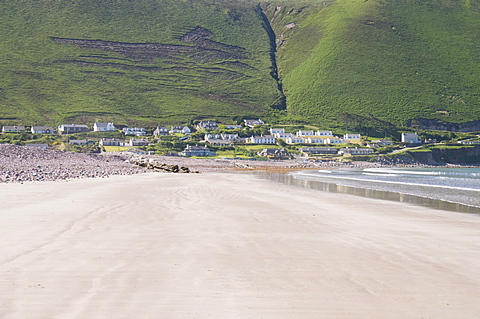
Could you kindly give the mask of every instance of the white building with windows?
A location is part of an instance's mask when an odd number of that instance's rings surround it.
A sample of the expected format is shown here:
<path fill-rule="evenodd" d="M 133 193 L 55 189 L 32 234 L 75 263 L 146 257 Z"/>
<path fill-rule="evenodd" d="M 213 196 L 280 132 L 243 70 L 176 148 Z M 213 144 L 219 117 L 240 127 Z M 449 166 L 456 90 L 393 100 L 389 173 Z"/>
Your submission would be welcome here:
<path fill-rule="evenodd" d="M 299 136 L 315 136 L 315 134 L 313 130 L 300 130 L 296 132 L 296 135 Z"/>
<path fill-rule="evenodd" d="M 315 134 L 315 136 L 329 137 L 333 137 L 333 135 L 332 131 L 316 131 Z"/>
<path fill-rule="evenodd" d="M 417 134 L 418 133 L 402 133 L 401 136 L 401 142 L 411 144 L 422 144 L 422 140 L 420 140 Z"/>
<path fill-rule="evenodd" d="M 300 144 L 304 143 L 305 139 L 303 137 L 297 136 L 292 136 L 287 138 L 286 137 L 285 142 L 288 144 Z"/>
<path fill-rule="evenodd" d="M 247 126 L 253 128 L 253 127 L 258 126 L 265 124 L 265 122 L 260 119 L 254 120 L 246 119 L 244 120 L 245 126 Z"/>
<path fill-rule="evenodd" d="M 34 134 L 54 134 L 55 132 L 53 128 L 54 127 L 48 126 L 32 126 L 31 128 L 31 132 Z"/>
<path fill-rule="evenodd" d="M 122 130 L 125 135 L 146 136 L 146 130 L 145 128 L 129 127 L 125 127 L 127 128 L 123 128 Z"/>
<path fill-rule="evenodd" d="M 170 134 L 174 134 L 178 133 L 183 134 L 188 134 L 192 132 L 188 126 L 173 126 L 171 130 L 169 132 Z"/>
<path fill-rule="evenodd" d="M 304 143 L 307 144 L 321 144 L 325 143 L 324 139 L 319 137 L 310 137 L 306 138 Z"/>
<path fill-rule="evenodd" d="M 253 136 L 249 138 L 247 138 L 247 142 L 254 144 L 274 144 L 276 143 L 276 139 L 274 136 L 270 135 L 263 135 L 261 136 Z"/>
<path fill-rule="evenodd" d="M 115 127 L 113 123 L 109 123 L 95 122 L 93 126 L 93 130 L 97 132 L 110 132 L 115 131 Z"/>
<path fill-rule="evenodd" d="M 341 144 L 346 142 L 343 139 L 335 137 L 331 137 L 333 138 L 327 138 L 325 141 L 326 144 Z"/>
<path fill-rule="evenodd" d="M 58 132 L 62 134 L 71 134 L 85 132 L 89 131 L 89 129 L 87 125 L 77 124 L 60 124 L 62 125 L 58 126 Z"/>
<path fill-rule="evenodd" d="M 285 129 L 283 128 L 270 128 L 269 130 L 271 135 L 274 135 L 278 133 L 285 133 Z"/>
<path fill-rule="evenodd" d="M 359 134 L 345 134 L 344 137 L 344 139 L 349 140 L 359 140 L 361 139 L 361 135 Z"/>
<path fill-rule="evenodd" d="M 366 155 L 374 153 L 374 150 L 370 148 L 358 148 L 354 147 L 356 148 L 343 148 L 338 151 L 338 154 L 357 155 Z"/>
<path fill-rule="evenodd" d="M 287 133 L 283 132 L 284 133 L 278 133 L 272 134 L 277 138 L 286 139 L 290 137 L 292 137 L 295 135 L 291 133 Z"/>

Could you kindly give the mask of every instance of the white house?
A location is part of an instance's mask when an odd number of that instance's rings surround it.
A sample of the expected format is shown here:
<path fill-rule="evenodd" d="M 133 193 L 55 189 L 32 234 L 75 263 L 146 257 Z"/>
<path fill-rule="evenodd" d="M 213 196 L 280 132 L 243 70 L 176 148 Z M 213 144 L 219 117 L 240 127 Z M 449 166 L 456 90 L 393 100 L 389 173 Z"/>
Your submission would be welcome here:
<path fill-rule="evenodd" d="M 304 138 L 299 136 L 293 136 L 286 138 L 285 141 L 288 144 L 299 144 L 304 143 Z"/>
<path fill-rule="evenodd" d="M 246 127 L 247 126 L 253 128 L 253 127 L 258 126 L 265 124 L 265 122 L 260 119 L 254 120 L 249 120 L 245 119 L 244 122 Z"/>
<path fill-rule="evenodd" d="M 343 148 L 338 151 L 338 154 L 361 155 L 365 155 L 374 153 L 374 150 L 370 148 L 358 148 L 354 147 L 356 148 Z"/>
<path fill-rule="evenodd" d="M 393 145 L 394 143 L 392 141 L 388 140 L 373 140 L 370 142 L 377 144 L 381 146 Z"/>
<path fill-rule="evenodd" d="M 239 135 L 237 134 L 229 134 L 225 133 L 220 135 L 222 139 L 230 141 L 237 141 L 239 139 Z"/>
<path fill-rule="evenodd" d="M 315 136 L 329 137 L 333 137 L 333 135 L 332 131 L 316 131 L 315 134 Z"/>
<path fill-rule="evenodd" d="M 290 137 L 291 137 L 295 136 L 291 133 L 287 133 L 283 132 L 284 133 L 278 133 L 272 134 L 277 138 L 286 139 Z"/>
<path fill-rule="evenodd" d="M 418 133 L 402 133 L 401 137 L 401 141 L 404 143 L 413 144 L 421 144 L 422 142 L 419 138 L 417 134 Z"/>
<path fill-rule="evenodd" d="M 181 155 L 186 157 L 197 156 L 206 157 L 211 156 L 215 156 L 216 152 L 210 150 L 208 147 L 204 146 L 199 146 L 187 145 L 183 151 L 184 152 L 178 153 Z"/>
<path fill-rule="evenodd" d="M 299 151 L 304 155 L 310 156 L 311 155 L 322 155 L 333 154 L 337 154 L 337 149 L 335 148 L 330 148 L 326 147 L 322 148 L 310 147 L 305 147 L 300 149 Z"/>
<path fill-rule="evenodd" d="M 113 138 L 103 138 L 99 141 L 99 145 L 104 146 L 124 146 L 126 145 L 125 141 Z"/>
<path fill-rule="evenodd" d="M 296 135 L 299 136 L 315 136 L 315 132 L 314 134 L 313 130 L 300 130 L 296 132 Z"/>
<path fill-rule="evenodd" d="M 359 140 L 361 139 L 361 135 L 359 134 L 345 134 L 344 137 L 344 139 L 349 140 Z"/>
<path fill-rule="evenodd" d="M 203 129 L 204 130 L 217 130 L 218 128 L 218 123 L 214 121 L 201 121 L 196 125 L 196 129 L 199 130 Z"/>
<path fill-rule="evenodd" d="M 156 128 L 154 132 L 153 131 L 154 136 L 164 136 L 169 134 L 169 129 L 166 127 L 160 126 Z"/>
<path fill-rule="evenodd" d="M 71 134 L 83 132 L 88 132 L 89 130 L 87 125 L 71 124 L 60 124 L 62 125 L 58 126 L 58 131 L 62 134 Z"/>
<path fill-rule="evenodd" d="M 145 136 L 146 136 L 146 129 L 144 128 L 139 128 L 135 127 L 131 128 L 132 127 L 125 127 L 127 128 L 123 128 L 122 130 L 125 135 Z"/>
<path fill-rule="evenodd" d="M 182 134 L 186 134 L 191 133 L 190 127 L 189 129 L 188 126 L 173 126 L 169 132 L 169 133 L 174 134 L 178 133 Z"/>
<path fill-rule="evenodd" d="M 128 143 L 129 146 L 147 146 L 149 144 L 148 139 L 139 139 L 131 138 Z"/>
<path fill-rule="evenodd" d="M 115 127 L 113 123 L 109 123 L 95 122 L 93 126 L 93 130 L 97 132 L 110 132 L 115 131 Z"/>
<path fill-rule="evenodd" d="M 221 134 L 211 134 L 209 133 L 204 135 L 204 140 L 209 141 L 207 140 L 214 139 L 222 139 Z"/>
<path fill-rule="evenodd" d="M 284 148 L 280 149 L 263 149 L 262 151 L 258 152 L 257 153 L 258 156 L 263 156 L 268 158 L 277 159 L 286 159 L 291 158 L 291 156 L 288 151 Z"/>
<path fill-rule="evenodd" d="M 31 132 L 34 134 L 54 134 L 55 132 L 53 128 L 54 127 L 48 126 L 32 126 L 31 128 Z"/>
<path fill-rule="evenodd" d="M 25 130 L 25 126 L 3 126 L 2 128 L 2 132 L 5 133 L 15 133 L 24 132 Z"/>
<path fill-rule="evenodd" d="M 274 136 L 270 135 L 264 135 L 260 136 L 253 136 L 249 138 L 247 138 L 247 142 L 249 142 L 253 144 L 275 144 L 276 142 L 276 140 Z"/>
<path fill-rule="evenodd" d="M 310 137 L 306 138 L 304 143 L 307 144 L 321 144 L 325 143 L 324 139 L 319 137 Z"/>
<path fill-rule="evenodd" d="M 325 141 L 326 144 L 341 144 L 346 142 L 344 140 L 340 138 L 333 137 L 331 138 L 327 138 Z"/>
<path fill-rule="evenodd" d="M 209 145 L 216 146 L 227 146 L 232 145 L 233 142 L 229 140 L 221 139 L 209 138 L 211 139 L 205 140 L 205 143 L 208 143 Z"/>
<path fill-rule="evenodd" d="M 271 135 L 274 135 L 278 133 L 285 133 L 285 129 L 283 128 L 270 128 L 269 130 Z"/>

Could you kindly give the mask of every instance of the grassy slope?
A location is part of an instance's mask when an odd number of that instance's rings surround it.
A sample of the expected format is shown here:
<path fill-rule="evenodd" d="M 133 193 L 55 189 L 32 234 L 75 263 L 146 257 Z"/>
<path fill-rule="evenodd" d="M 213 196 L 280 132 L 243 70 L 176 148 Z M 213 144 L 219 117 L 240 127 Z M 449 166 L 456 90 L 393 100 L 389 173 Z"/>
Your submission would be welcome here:
<path fill-rule="evenodd" d="M 375 116 L 402 125 L 412 118 L 439 118 L 447 121 L 462 122 L 480 118 L 480 97 L 477 90 L 480 85 L 480 48 L 478 44 L 480 18 L 478 1 L 430 0 L 346 0 L 326 1 L 304 0 L 294 4 L 290 1 L 279 0 L 273 4 L 264 4 L 279 39 L 285 40 L 278 53 L 278 62 L 289 111 L 294 114 L 309 118 L 314 122 L 334 125 L 336 114 L 343 112 Z M 289 30 L 284 26 L 293 22 L 297 25 Z"/>
<path fill-rule="evenodd" d="M 77 1 L 21 0 L 5 0 L 0 3 L 0 124 L 35 123 L 57 124 L 64 121 L 90 122 L 112 120 L 119 124 L 147 123 L 154 124 L 160 122 L 169 123 L 182 122 L 202 117 L 227 118 L 241 114 L 263 114 L 279 97 L 275 82 L 269 75 L 270 66 L 268 38 L 250 1 L 172 0 L 81 0 Z M 224 44 L 242 47 L 247 50 L 248 59 L 216 59 L 204 61 L 187 56 L 179 56 L 179 60 L 161 59 L 142 61 L 126 57 L 118 53 L 77 47 L 52 41 L 50 37 L 81 39 L 94 39 L 132 43 L 160 43 L 185 45 L 177 39 L 197 26 L 207 28 L 216 35 L 210 39 Z M 240 68 L 224 61 L 248 64 L 251 68 Z"/>

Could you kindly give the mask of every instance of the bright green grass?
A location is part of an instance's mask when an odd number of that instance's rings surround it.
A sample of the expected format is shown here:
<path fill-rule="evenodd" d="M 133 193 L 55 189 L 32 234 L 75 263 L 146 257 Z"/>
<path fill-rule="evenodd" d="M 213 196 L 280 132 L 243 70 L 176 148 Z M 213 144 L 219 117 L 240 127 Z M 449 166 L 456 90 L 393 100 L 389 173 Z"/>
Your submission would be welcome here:
<path fill-rule="evenodd" d="M 116 146 L 103 146 L 106 152 L 117 152 L 126 151 L 132 148 L 133 147 Z"/>
<path fill-rule="evenodd" d="M 345 113 L 361 115 L 365 122 L 383 120 L 401 126 L 416 118 L 437 118 L 445 121 L 460 122 L 480 119 L 480 76 L 480 0 L 260 0 L 275 31 L 279 46 L 277 57 L 280 77 L 287 100 L 288 114 L 270 109 L 281 97 L 275 80 L 271 76 L 270 45 L 254 0 L 103 0 L 99 1 L 89 0 L 5 0 L 0 3 L 0 124 L 41 124 L 56 125 L 66 122 L 89 123 L 96 121 L 112 121 L 119 125 L 138 125 L 179 124 L 205 118 L 228 122 L 235 116 L 253 116 L 284 124 L 310 124 L 326 129 L 348 130 Z M 112 41 L 128 43 L 157 43 L 185 45 L 179 38 L 198 25 L 215 33 L 211 40 L 227 45 L 245 48 L 247 59 L 220 58 L 210 61 L 179 55 L 174 59 L 160 58 L 150 61 L 137 59 L 109 51 L 81 48 L 52 41 L 50 37 Z M 248 67 L 238 67 L 238 61 Z"/>
<path fill-rule="evenodd" d="M 296 5 L 284 0 L 285 6 L 281 12 L 276 14 L 276 25 L 277 37 L 283 34 L 286 40 L 278 52 L 278 62 L 289 111 L 318 123 L 335 123 L 337 113 L 349 113 L 374 116 L 381 119 L 385 119 L 397 125 L 404 125 L 412 118 L 436 118 L 448 121 L 459 122 L 479 119 L 480 95 L 477 90 L 480 85 L 480 47 L 479 43 L 480 29 L 479 1 L 428 0 L 424 1 L 395 1 L 337 0 L 332 4 L 311 0 L 300 14 L 291 10 L 301 8 L 302 4 Z M 288 30 L 283 26 L 292 22 L 298 25 Z M 274 16 L 271 5 L 269 15 Z"/>
<path fill-rule="evenodd" d="M 232 116 L 254 114 L 262 116 L 279 97 L 275 81 L 269 74 L 271 65 L 268 38 L 254 9 L 255 3 L 248 1 L 218 1 L 136 0 L 99 1 L 87 0 L 72 1 L 26 0 L 5 0 L 0 3 L 0 124 L 26 123 L 31 124 L 58 124 L 65 121 L 80 122 L 107 121 L 128 125 L 136 124 L 183 123 L 199 118 L 210 117 L 230 120 Z M 158 43 L 184 45 L 178 38 L 198 25 L 216 34 L 210 39 L 223 44 L 246 48 L 248 59 L 220 59 L 204 62 L 181 56 L 176 60 L 141 61 L 112 52 L 77 47 L 52 41 L 50 37 L 81 39 L 94 39 L 131 43 Z M 224 62 L 241 62 L 250 67 L 239 68 Z M 71 61 L 97 63 L 88 65 L 75 64 Z"/>

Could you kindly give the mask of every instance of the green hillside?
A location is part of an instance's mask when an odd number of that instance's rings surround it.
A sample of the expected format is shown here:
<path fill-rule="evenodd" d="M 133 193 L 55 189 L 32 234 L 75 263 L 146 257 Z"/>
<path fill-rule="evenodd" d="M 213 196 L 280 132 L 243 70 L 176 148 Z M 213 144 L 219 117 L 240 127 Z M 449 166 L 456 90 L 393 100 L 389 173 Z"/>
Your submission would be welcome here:
<path fill-rule="evenodd" d="M 255 5 L 249 1 L 171 0 L 81 0 L 77 1 L 23 0 L 5 0 L 0 2 L 0 123 L 53 123 L 68 121 L 84 122 L 113 120 L 117 123 L 142 123 L 147 124 L 184 122 L 199 118 L 231 119 L 234 115 L 251 114 L 264 115 L 281 97 L 276 82 L 271 76 L 270 44 Z"/>
<path fill-rule="evenodd" d="M 277 60 L 289 112 L 316 122 L 343 125 L 335 122 L 355 114 L 363 116 L 363 120 L 369 120 L 373 117 L 399 125 L 405 125 L 409 120 L 417 118 L 431 118 L 454 122 L 462 122 L 480 119 L 480 1 L 434 0 L 372 0 L 298 1 L 267 1 L 264 6 L 274 28 L 279 46 Z"/>
<path fill-rule="evenodd" d="M 94 121 L 113 121 L 118 124 L 132 124 L 182 123 L 204 118 L 230 122 L 234 116 L 256 116 L 271 120 L 304 122 L 325 127 L 355 130 L 366 125 L 382 129 L 406 125 L 410 120 L 419 118 L 438 119 L 449 122 L 480 120 L 480 0 L 159 0 L 2 0 L 0 7 L 0 124 L 58 124 L 62 122 L 90 123 Z M 272 43 L 277 43 L 276 55 L 272 55 Z M 286 100 L 287 112 L 273 110 L 284 108 Z"/>

